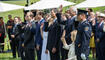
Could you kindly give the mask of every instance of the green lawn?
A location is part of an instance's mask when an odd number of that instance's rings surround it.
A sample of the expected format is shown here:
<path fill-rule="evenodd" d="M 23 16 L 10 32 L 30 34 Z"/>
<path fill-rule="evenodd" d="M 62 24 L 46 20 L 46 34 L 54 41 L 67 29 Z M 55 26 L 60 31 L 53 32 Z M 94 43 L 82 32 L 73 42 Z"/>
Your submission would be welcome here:
<path fill-rule="evenodd" d="M 22 59 L 18 58 L 13 59 L 12 57 L 12 53 L 0 53 L 0 60 L 20 60 Z M 93 60 L 92 57 L 92 55 L 90 55 L 89 58 L 89 60 Z M 37 59 L 37 58 L 36 57 L 36 59 Z"/>
<path fill-rule="evenodd" d="M 20 58 L 12 58 L 12 53 L 0 53 L 0 60 L 20 60 Z"/>

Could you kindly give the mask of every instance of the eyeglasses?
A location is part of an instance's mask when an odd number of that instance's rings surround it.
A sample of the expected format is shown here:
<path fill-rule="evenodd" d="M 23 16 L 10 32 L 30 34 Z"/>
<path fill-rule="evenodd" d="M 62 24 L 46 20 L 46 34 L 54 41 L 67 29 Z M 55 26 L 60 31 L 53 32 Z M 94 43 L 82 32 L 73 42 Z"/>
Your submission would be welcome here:
<path fill-rule="evenodd" d="M 27 16 L 25 17 L 29 17 L 31 16 Z"/>

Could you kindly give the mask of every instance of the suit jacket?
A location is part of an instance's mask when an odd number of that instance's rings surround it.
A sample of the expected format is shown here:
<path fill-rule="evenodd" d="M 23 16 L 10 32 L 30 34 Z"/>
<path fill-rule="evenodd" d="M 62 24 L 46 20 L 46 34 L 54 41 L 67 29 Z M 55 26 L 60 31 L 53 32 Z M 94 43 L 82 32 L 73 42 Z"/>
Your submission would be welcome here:
<path fill-rule="evenodd" d="M 104 24 L 102 23 L 99 27 L 99 23 L 96 23 L 95 30 L 95 40 L 100 39 L 99 40 L 101 41 L 97 42 L 95 41 L 97 45 L 98 44 L 100 47 L 104 48 L 102 47 L 105 47 L 104 43 L 105 45 L 105 40 L 104 35 L 105 37 L 105 32 L 103 30 Z"/>
<path fill-rule="evenodd" d="M 19 24 L 15 25 L 17 24 L 15 24 L 12 29 L 11 35 L 15 35 L 15 39 L 14 37 L 15 41 L 17 41 L 21 40 L 20 35 L 21 34 L 20 31 L 21 31 L 19 27 Z"/>
<path fill-rule="evenodd" d="M 44 26 L 45 24 L 45 29 L 43 29 L 48 31 L 48 38 L 47 45 L 46 50 L 47 48 L 50 52 L 52 49 L 53 48 L 57 48 L 55 49 L 59 50 L 60 43 L 61 33 L 61 26 L 60 25 L 56 20 L 53 24 L 48 27 L 48 22 L 45 22 Z"/>
<path fill-rule="evenodd" d="M 43 41 L 41 36 L 40 27 L 42 23 L 44 23 L 45 20 L 43 19 L 38 23 L 37 21 L 36 26 L 36 33 L 35 38 L 36 42 L 35 40 L 36 45 L 37 45 L 41 46 Z"/>
<path fill-rule="evenodd" d="M 96 39 L 101 39 L 103 34 L 103 22 L 99 27 L 99 23 L 96 23 L 96 30 L 95 28 L 96 32 Z"/>
<path fill-rule="evenodd" d="M 34 21 L 31 22 L 32 26 L 31 27 L 27 26 L 25 27 L 24 32 L 24 47 L 30 49 L 34 49 L 35 47 L 35 42 L 34 44 L 35 40 L 34 38 L 36 37 L 34 37 L 36 33 L 35 30 L 36 32 L 36 26 Z"/>

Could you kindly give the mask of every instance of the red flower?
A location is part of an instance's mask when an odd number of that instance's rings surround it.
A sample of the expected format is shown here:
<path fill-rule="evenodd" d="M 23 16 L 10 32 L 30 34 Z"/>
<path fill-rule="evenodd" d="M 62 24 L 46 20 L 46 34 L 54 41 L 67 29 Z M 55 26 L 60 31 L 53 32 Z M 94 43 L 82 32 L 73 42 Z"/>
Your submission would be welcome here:
<path fill-rule="evenodd" d="M 6 35 L 3 37 L 6 38 Z"/>
<path fill-rule="evenodd" d="M 0 38 L 2 36 L 1 32 L 0 34 Z"/>

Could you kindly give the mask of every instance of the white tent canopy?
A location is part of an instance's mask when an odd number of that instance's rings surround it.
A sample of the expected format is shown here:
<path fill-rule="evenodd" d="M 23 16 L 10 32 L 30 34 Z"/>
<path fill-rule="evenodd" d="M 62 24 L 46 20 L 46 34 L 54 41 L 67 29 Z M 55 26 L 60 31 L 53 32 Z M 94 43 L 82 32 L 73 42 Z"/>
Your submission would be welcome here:
<path fill-rule="evenodd" d="M 25 10 L 32 10 L 36 9 L 40 10 L 44 9 L 57 8 L 61 5 L 62 5 L 64 6 L 62 7 L 71 5 L 76 4 L 71 2 L 60 0 L 42 0 L 40 1 L 35 3 L 25 8 Z"/>
<path fill-rule="evenodd" d="M 12 4 L 4 3 L 0 2 L 0 12 L 4 12 L 14 10 L 24 8 L 26 7 L 22 6 Z"/>
<path fill-rule="evenodd" d="M 105 6 L 105 0 L 87 0 L 83 2 L 75 6 L 75 7 L 80 8 L 89 8 L 100 7 Z"/>

